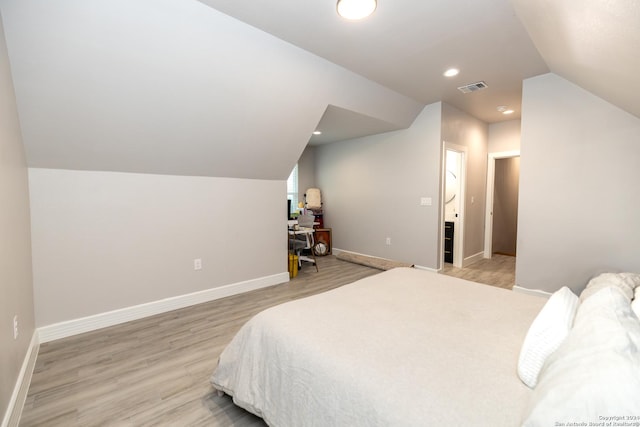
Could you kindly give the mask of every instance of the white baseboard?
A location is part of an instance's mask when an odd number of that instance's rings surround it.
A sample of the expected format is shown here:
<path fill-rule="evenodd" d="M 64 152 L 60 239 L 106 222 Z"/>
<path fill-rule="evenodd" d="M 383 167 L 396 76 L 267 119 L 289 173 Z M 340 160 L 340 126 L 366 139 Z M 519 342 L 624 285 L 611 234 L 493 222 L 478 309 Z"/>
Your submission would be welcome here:
<path fill-rule="evenodd" d="M 367 254 L 360 253 L 352 251 L 349 251 L 333 247 L 332 252 L 335 255 L 342 252 L 361 256 L 386 260 L 391 261 L 390 259 L 374 256 Z M 414 268 L 418 269 L 425 270 L 438 273 L 437 272 L 440 270 L 414 264 Z"/>
<path fill-rule="evenodd" d="M 388 259 L 384 258 L 367 254 L 351 251 L 346 250 L 334 247 L 332 249 L 332 254 L 337 255 L 340 253 L 346 253 L 361 256 L 373 258 L 375 258 L 387 260 Z"/>
<path fill-rule="evenodd" d="M 115 325 L 174 310 L 258 289 L 275 285 L 289 281 L 289 272 L 284 272 L 273 275 L 227 285 L 147 303 L 62 322 L 38 328 L 40 342 L 43 343 L 58 339 Z"/>
<path fill-rule="evenodd" d="M 517 285 L 513 286 L 513 291 L 527 294 L 541 297 L 549 299 L 548 298 L 552 295 L 549 292 L 536 289 L 532 289 L 521 287 Z"/>
<path fill-rule="evenodd" d="M 418 269 L 432 272 L 437 273 L 441 271 L 441 269 L 436 269 L 424 266 L 416 265 L 414 265 L 414 268 Z"/>
<path fill-rule="evenodd" d="M 467 267 L 472 264 L 479 261 L 484 258 L 484 251 L 482 251 L 470 256 L 463 259 L 462 266 L 463 268 Z"/>
<path fill-rule="evenodd" d="M 36 329 L 33 334 L 13 391 L 1 425 L 2 427 L 17 426 L 19 422 L 26 399 L 38 352 L 39 345 L 38 333 Z"/>

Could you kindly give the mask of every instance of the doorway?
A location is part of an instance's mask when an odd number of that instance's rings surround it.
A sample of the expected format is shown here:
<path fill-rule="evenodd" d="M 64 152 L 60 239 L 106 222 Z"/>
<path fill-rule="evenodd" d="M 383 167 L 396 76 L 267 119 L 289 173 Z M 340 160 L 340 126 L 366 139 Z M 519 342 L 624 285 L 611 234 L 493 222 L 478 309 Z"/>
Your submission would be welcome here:
<path fill-rule="evenodd" d="M 488 160 L 487 189 L 484 258 L 491 258 L 495 254 L 517 256 L 517 248 L 518 196 L 519 186 L 520 154 L 518 150 L 512 152 L 490 153 Z"/>
<path fill-rule="evenodd" d="M 449 263 L 456 267 L 462 267 L 463 261 L 464 209 L 465 205 L 464 201 L 466 164 L 466 147 L 457 145 L 452 143 L 444 142 L 442 165 L 442 222 L 441 267 L 445 263 Z"/>

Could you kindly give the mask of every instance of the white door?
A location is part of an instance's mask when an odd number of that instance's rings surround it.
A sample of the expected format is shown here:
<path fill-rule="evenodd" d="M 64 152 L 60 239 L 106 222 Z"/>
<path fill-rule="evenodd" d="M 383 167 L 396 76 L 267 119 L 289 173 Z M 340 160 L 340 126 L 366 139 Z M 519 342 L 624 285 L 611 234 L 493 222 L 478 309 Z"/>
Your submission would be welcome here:
<path fill-rule="evenodd" d="M 442 191 L 443 197 L 441 198 L 442 212 L 442 225 L 441 267 L 444 261 L 445 243 L 445 231 L 444 233 L 445 222 L 454 222 L 453 248 L 453 265 L 456 267 L 462 267 L 464 250 L 463 246 L 464 222 L 464 201 L 466 162 L 466 147 L 447 142 L 444 142 L 442 169 Z"/>

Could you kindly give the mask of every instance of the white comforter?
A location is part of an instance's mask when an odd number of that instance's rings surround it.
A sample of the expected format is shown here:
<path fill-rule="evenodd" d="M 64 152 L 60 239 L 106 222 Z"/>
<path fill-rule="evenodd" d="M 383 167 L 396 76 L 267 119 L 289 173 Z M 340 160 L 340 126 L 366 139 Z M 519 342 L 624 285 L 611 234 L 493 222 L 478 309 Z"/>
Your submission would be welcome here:
<path fill-rule="evenodd" d="M 388 271 L 325 293 L 273 307 L 257 315 L 244 325 L 221 355 L 211 381 L 215 388 L 232 395 L 236 404 L 262 417 L 271 426 L 432 426 L 438 425 L 513 426 L 520 424 L 529 391 L 519 380 L 515 372 L 519 350 L 530 324 L 544 303 L 543 299 L 419 270 L 403 268 Z"/>

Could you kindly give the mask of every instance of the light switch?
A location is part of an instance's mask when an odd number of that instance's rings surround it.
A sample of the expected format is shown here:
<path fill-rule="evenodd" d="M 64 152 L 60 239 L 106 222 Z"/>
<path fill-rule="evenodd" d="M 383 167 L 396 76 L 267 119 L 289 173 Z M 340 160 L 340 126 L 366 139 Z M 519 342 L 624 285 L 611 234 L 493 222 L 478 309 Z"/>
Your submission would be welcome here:
<path fill-rule="evenodd" d="M 432 204 L 432 198 L 428 197 L 422 197 L 420 200 L 420 205 L 423 206 L 431 206 Z"/>

